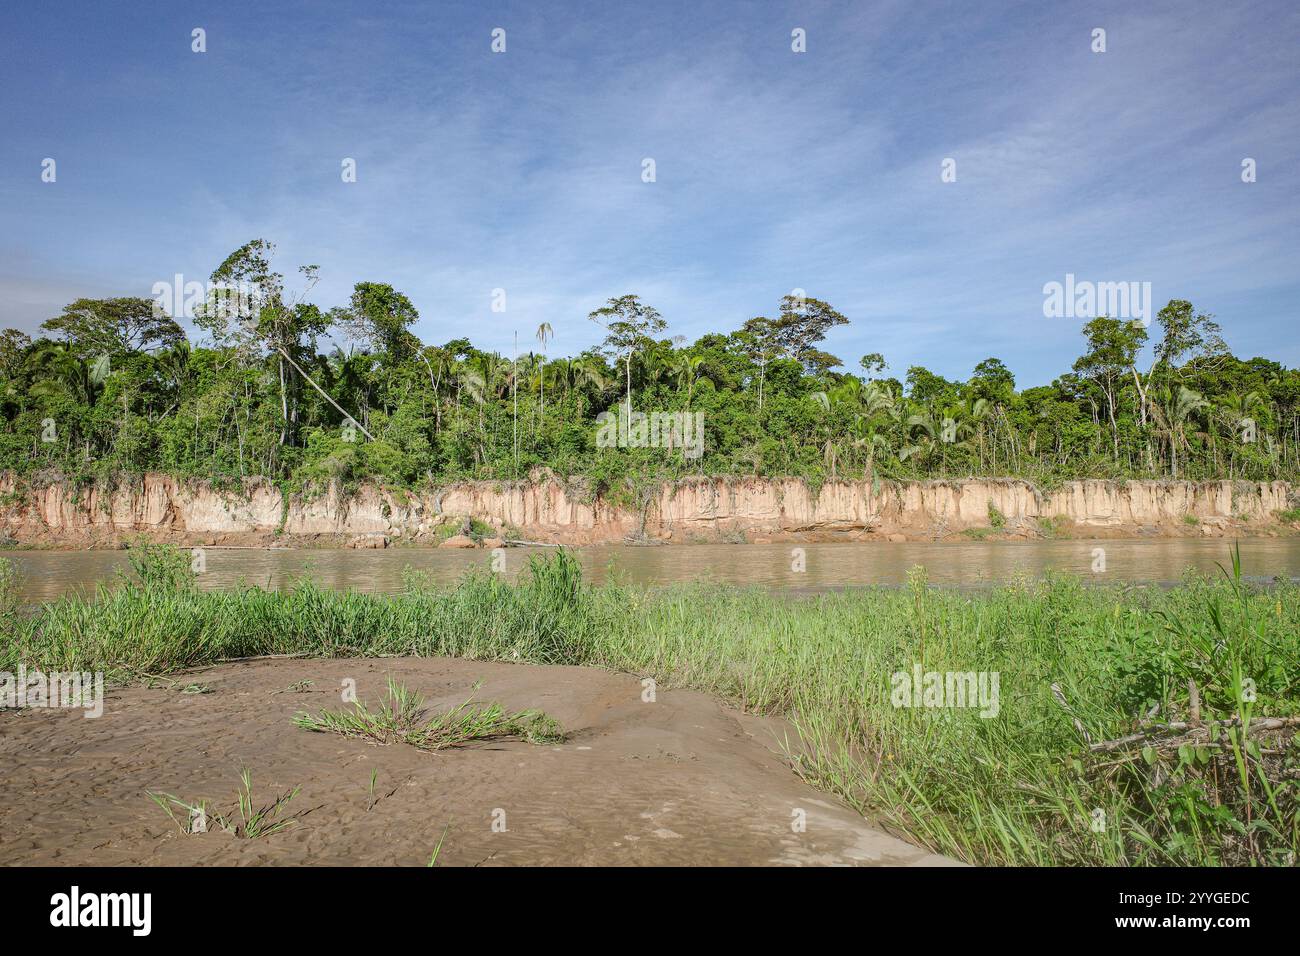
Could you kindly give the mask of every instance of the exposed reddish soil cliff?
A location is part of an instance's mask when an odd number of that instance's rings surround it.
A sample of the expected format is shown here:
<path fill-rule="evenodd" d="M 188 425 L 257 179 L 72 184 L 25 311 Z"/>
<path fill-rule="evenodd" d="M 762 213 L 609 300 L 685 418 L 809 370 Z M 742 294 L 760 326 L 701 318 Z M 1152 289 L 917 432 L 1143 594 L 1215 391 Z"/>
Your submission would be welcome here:
<path fill-rule="evenodd" d="M 552 479 L 515 483 L 461 483 L 416 493 L 365 486 L 350 495 L 338 491 L 287 498 L 269 482 L 251 479 L 236 493 L 154 474 L 110 488 L 53 483 L 31 488 L 0 475 L 0 534 L 23 544 L 60 547 L 108 546 L 138 537 L 182 543 L 264 544 L 279 539 L 302 543 L 369 545 L 410 542 L 439 545 L 471 518 L 494 527 L 501 537 L 570 544 L 610 543 L 633 539 L 679 543 L 715 540 L 776 540 L 929 539 L 964 533 L 1026 537 L 1046 534 L 1082 536 L 1277 534 L 1287 530 L 1276 514 L 1295 505 L 1297 492 L 1286 483 L 1074 481 L 1046 493 L 1023 481 L 978 479 L 928 482 L 830 482 L 815 491 L 800 479 L 703 479 L 664 484 L 638 508 L 593 497 L 580 483 Z"/>

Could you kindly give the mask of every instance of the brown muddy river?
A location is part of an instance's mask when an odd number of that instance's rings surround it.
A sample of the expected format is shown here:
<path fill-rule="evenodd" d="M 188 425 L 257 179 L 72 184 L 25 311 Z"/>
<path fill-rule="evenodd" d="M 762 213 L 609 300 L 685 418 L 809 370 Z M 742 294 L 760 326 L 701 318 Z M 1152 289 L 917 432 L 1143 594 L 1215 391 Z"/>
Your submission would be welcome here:
<path fill-rule="evenodd" d="M 1043 541 L 701 545 L 642 547 L 619 545 L 578 549 L 588 580 L 600 581 L 612 576 L 637 585 L 706 580 L 797 592 L 904 583 L 909 567 L 924 565 L 931 584 L 973 586 L 1001 583 L 1020 576 L 1040 577 L 1049 572 L 1075 573 L 1097 583 L 1175 583 L 1189 570 L 1217 574 L 1216 561 L 1230 566 L 1230 541 L 1223 539 L 1047 540 Z M 452 583 L 472 567 L 489 568 L 492 552 L 403 548 L 382 550 L 246 550 L 205 548 L 199 583 L 203 588 L 225 588 L 241 582 L 284 589 L 306 573 L 330 588 L 375 592 L 399 591 L 406 567 L 426 572 L 436 581 Z M 99 582 L 113 582 L 118 569 L 129 567 L 124 551 L 50 552 L 9 552 L 22 575 L 24 600 L 35 604 L 78 590 L 91 594 Z M 1244 573 L 1255 580 L 1300 576 L 1300 538 L 1243 540 L 1241 549 Z M 529 555 L 550 553 L 550 548 L 514 548 L 504 551 L 505 573 L 514 575 L 527 566 Z M 1098 549 L 1104 549 L 1105 571 L 1093 572 Z M 796 571 L 798 547 L 803 549 L 803 571 Z"/>

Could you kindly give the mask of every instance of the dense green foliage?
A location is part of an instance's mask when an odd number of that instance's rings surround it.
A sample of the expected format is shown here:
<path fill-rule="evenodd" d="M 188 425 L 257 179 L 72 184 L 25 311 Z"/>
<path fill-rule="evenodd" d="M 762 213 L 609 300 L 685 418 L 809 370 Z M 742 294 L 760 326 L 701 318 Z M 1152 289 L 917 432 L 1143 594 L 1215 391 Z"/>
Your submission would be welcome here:
<path fill-rule="evenodd" d="M 793 600 L 754 589 L 699 585 L 652 589 L 583 583 L 578 561 L 562 551 L 513 585 L 482 571 L 450 589 L 434 588 L 412 574 L 403 593 L 387 596 L 327 591 L 307 580 L 284 594 L 252 588 L 207 592 L 195 589 L 186 554 L 153 547 L 132 556 L 138 574 L 115 589 L 101 586 L 95 598 L 67 597 L 29 612 L 5 601 L 0 570 L 0 614 L 5 614 L 0 669 L 95 670 L 129 680 L 232 657 L 279 653 L 337 656 L 418 655 L 597 666 L 656 678 L 660 686 L 702 688 L 752 712 L 787 716 L 803 734 L 793 758 L 807 779 L 900 828 L 921 844 L 972 862 L 1139 865 L 1293 862 L 1300 843 L 1300 750 L 1294 730 L 1244 739 L 1229 721 L 1300 715 L 1300 590 L 1284 579 L 1265 590 L 1248 589 L 1232 570 L 1219 582 L 1190 579 L 1178 588 L 1091 588 L 1069 578 L 972 593 L 928 588 L 918 570 L 904 589 L 852 591 Z M 894 707 L 892 679 L 918 665 L 924 670 L 999 673 L 998 710 Z M 1082 733 L 1099 742 L 1131 735 L 1143 722 L 1188 721 L 1192 681 L 1208 733 L 1188 742 L 1155 726 L 1149 741 L 1091 753 Z"/>
<path fill-rule="evenodd" d="M 820 347 L 828 330 L 849 321 L 824 301 L 785 297 L 777 318 L 755 317 L 731 333 L 707 334 L 691 345 L 666 336 L 669 322 L 635 296 L 623 295 L 588 316 L 607 331 L 604 346 L 567 358 L 546 354 L 556 335 L 549 322 L 536 329 L 537 348 L 513 359 L 478 349 L 462 337 L 439 346 L 422 344 L 409 330 L 419 315 L 408 298 L 384 283 L 359 282 L 348 305 L 325 311 L 307 301 L 317 270 L 303 267 L 303 288 L 291 296 L 270 264 L 272 246 L 259 239 L 236 251 L 214 272 L 208 298 L 193 311 L 203 345 L 189 343 L 179 325 L 146 299 L 79 300 L 48 322 L 37 340 L 11 329 L 0 335 L 0 469 L 89 480 L 155 471 L 227 481 L 254 475 L 294 484 L 372 480 L 407 487 L 462 478 L 515 479 L 538 466 L 594 478 L 598 487 L 620 486 L 625 480 L 700 474 L 797 475 L 819 482 L 832 477 L 1020 476 L 1045 483 L 1070 477 L 1289 478 L 1300 472 L 1300 373 L 1263 358 L 1240 360 L 1229 353 L 1212 318 L 1176 299 L 1159 312 L 1157 327 L 1101 317 L 1086 324 L 1079 360 L 1050 385 L 1016 391 L 1013 374 L 996 357 L 980 362 L 966 382 L 951 381 L 915 365 L 901 378 L 886 377 L 880 354 L 863 355 L 856 375 Z M 706 453 L 694 459 L 654 448 L 597 448 L 597 415 L 629 401 L 636 412 L 702 411 Z M 1137 367 L 1150 333 L 1155 358 Z"/>

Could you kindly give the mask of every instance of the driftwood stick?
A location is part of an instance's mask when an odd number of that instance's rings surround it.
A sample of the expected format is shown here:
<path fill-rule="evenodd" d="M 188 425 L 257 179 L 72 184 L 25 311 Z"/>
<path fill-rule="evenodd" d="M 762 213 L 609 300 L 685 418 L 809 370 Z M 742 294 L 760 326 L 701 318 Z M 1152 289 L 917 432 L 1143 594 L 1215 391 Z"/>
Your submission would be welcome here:
<path fill-rule="evenodd" d="M 1208 729 L 1201 725 L 1178 721 L 1146 728 L 1140 732 L 1112 740 L 1090 744 L 1089 749 L 1093 752 L 1109 752 L 1138 742 L 1153 742 L 1164 747 L 1208 735 Z M 1267 717 L 1256 717 L 1249 723 L 1248 734 L 1300 725 L 1300 717 L 1279 718 Z M 1223 727 L 1241 727 L 1241 720 L 1235 717 L 1227 720 L 1212 722 Z M 1179 733 L 1176 737 L 1156 738 L 1156 733 L 1163 732 Z"/>

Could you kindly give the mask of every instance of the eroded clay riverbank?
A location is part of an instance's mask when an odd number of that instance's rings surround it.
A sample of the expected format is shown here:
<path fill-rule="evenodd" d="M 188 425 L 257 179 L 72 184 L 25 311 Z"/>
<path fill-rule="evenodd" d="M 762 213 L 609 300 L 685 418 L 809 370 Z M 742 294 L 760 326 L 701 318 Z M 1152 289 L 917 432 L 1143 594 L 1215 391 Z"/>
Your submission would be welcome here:
<path fill-rule="evenodd" d="M 268 481 L 250 480 L 231 490 L 156 474 L 111 486 L 77 487 L 65 482 L 27 483 L 0 475 L 0 537 L 20 546 L 67 548 L 112 547 L 140 538 L 191 545 L 271 545 L 381 548 L 406 544 L 431 547 L 466 546 L 516 539 L 568 545 L 595 545 L 639 541 L 669 543 L 804 541 L 933 541 L 973 535 L 1015 539 L 1059 538 L 1276 536 L 1295 532 L 1288 513 L 1300 505 L 1300 492 L 1283 482 L 1130 482 L 1076 481 L 1045 491 L 1025 481 L 978 479 L 926 482 L 838 481 L 814 488 L 801 479 L 717 478 L 666 483 L 639 496 L 636 503 L 594 494 L 584 481 L 540 477 L 533 481 L 460 483 L 413 493 L 364 484 L 356 490 L 287 495 Z"/>

